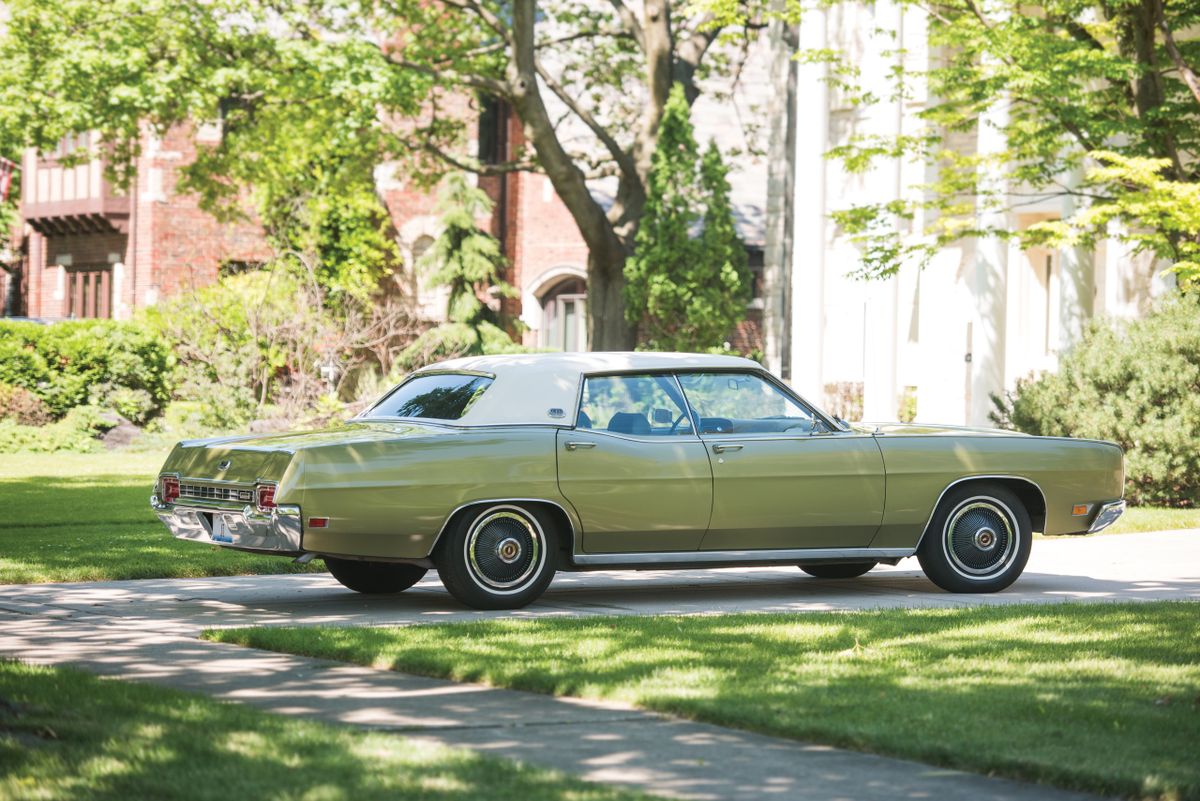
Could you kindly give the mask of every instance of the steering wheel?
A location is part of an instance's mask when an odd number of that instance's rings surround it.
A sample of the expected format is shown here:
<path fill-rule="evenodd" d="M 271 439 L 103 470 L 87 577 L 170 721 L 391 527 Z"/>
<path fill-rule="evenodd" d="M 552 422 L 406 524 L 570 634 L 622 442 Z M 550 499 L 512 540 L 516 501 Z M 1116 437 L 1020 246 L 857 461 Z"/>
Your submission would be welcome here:
<path fill-rule="evenodd" d="M 683 420 L 687 418 L 687 412 L 682 412 L 679 416 L 674 422 L 669 430 L 668 435 L 674 435 L 680 424 Z"/>

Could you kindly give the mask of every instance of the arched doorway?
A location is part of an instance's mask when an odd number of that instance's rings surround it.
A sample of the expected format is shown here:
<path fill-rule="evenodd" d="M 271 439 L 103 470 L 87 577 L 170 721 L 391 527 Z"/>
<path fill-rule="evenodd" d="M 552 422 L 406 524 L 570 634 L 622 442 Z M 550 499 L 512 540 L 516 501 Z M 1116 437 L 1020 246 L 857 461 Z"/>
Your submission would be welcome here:
<path fill-rule="evenodd" d="M 541 310 L 541 325 L 539 329 L 539 347 L 565 351 L 584 351 L 588 350 L 586 300 L 586 280 L 574 275 L 567 275 L 556 281 L 538 296 L 538 300 Z"/>

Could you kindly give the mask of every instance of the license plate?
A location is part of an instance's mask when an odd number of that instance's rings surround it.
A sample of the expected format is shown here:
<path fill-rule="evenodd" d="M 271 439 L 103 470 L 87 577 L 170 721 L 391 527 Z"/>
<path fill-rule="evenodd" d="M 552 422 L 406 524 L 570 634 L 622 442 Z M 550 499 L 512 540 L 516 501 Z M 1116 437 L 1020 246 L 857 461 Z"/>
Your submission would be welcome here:
<path fill-rule="evenodd" d="M 235 542 L 235 532 L 226 524 L 225 515 L 213 515 L 211 539 L 215 542 L 231 544 Z"/>

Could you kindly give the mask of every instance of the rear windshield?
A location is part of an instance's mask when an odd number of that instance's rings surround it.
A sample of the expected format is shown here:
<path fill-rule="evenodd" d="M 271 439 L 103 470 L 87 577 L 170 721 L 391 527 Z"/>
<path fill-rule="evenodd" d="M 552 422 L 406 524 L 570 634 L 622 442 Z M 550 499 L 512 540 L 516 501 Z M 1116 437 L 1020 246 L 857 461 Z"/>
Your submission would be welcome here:
<path fill-rule="evenodd" d="M 431 375 L 419 375 L 405 382 L 376 405 L 365 413 L 364 417 L 408 417 L 453 420 L 460 419 L 493 382 L 492 378 L 474 375 L 454 374 L 435 374 Z"/>

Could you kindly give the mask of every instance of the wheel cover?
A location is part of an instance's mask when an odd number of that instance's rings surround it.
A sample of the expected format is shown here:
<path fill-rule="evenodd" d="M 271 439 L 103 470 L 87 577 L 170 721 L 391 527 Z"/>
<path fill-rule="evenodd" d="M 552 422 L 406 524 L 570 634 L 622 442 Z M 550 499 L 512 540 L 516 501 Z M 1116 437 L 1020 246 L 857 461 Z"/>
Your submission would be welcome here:
<path fill-rule="evenodd" d="M 508 594 L 519 592 L 540 571 L 545 559 L 544 536 L 538 523 L 514 507 L 498 507 L 487 511 L 472 524 L 465 541 L 464 554 L 470 577 L 482 588 L 493 593 Z"/>
<path fill-rule="evenodd" d="M 962 502 L 949 516 L 944 528 L 942 541 L 944 553 L 951 568 L 968 579 L 978 580 L 991 578 L 1005 571 L 1015 560 L 1020 544 L 1020 533 L 1012 511 L 1002 502 L 990 497 L 975 497 Z"/>

